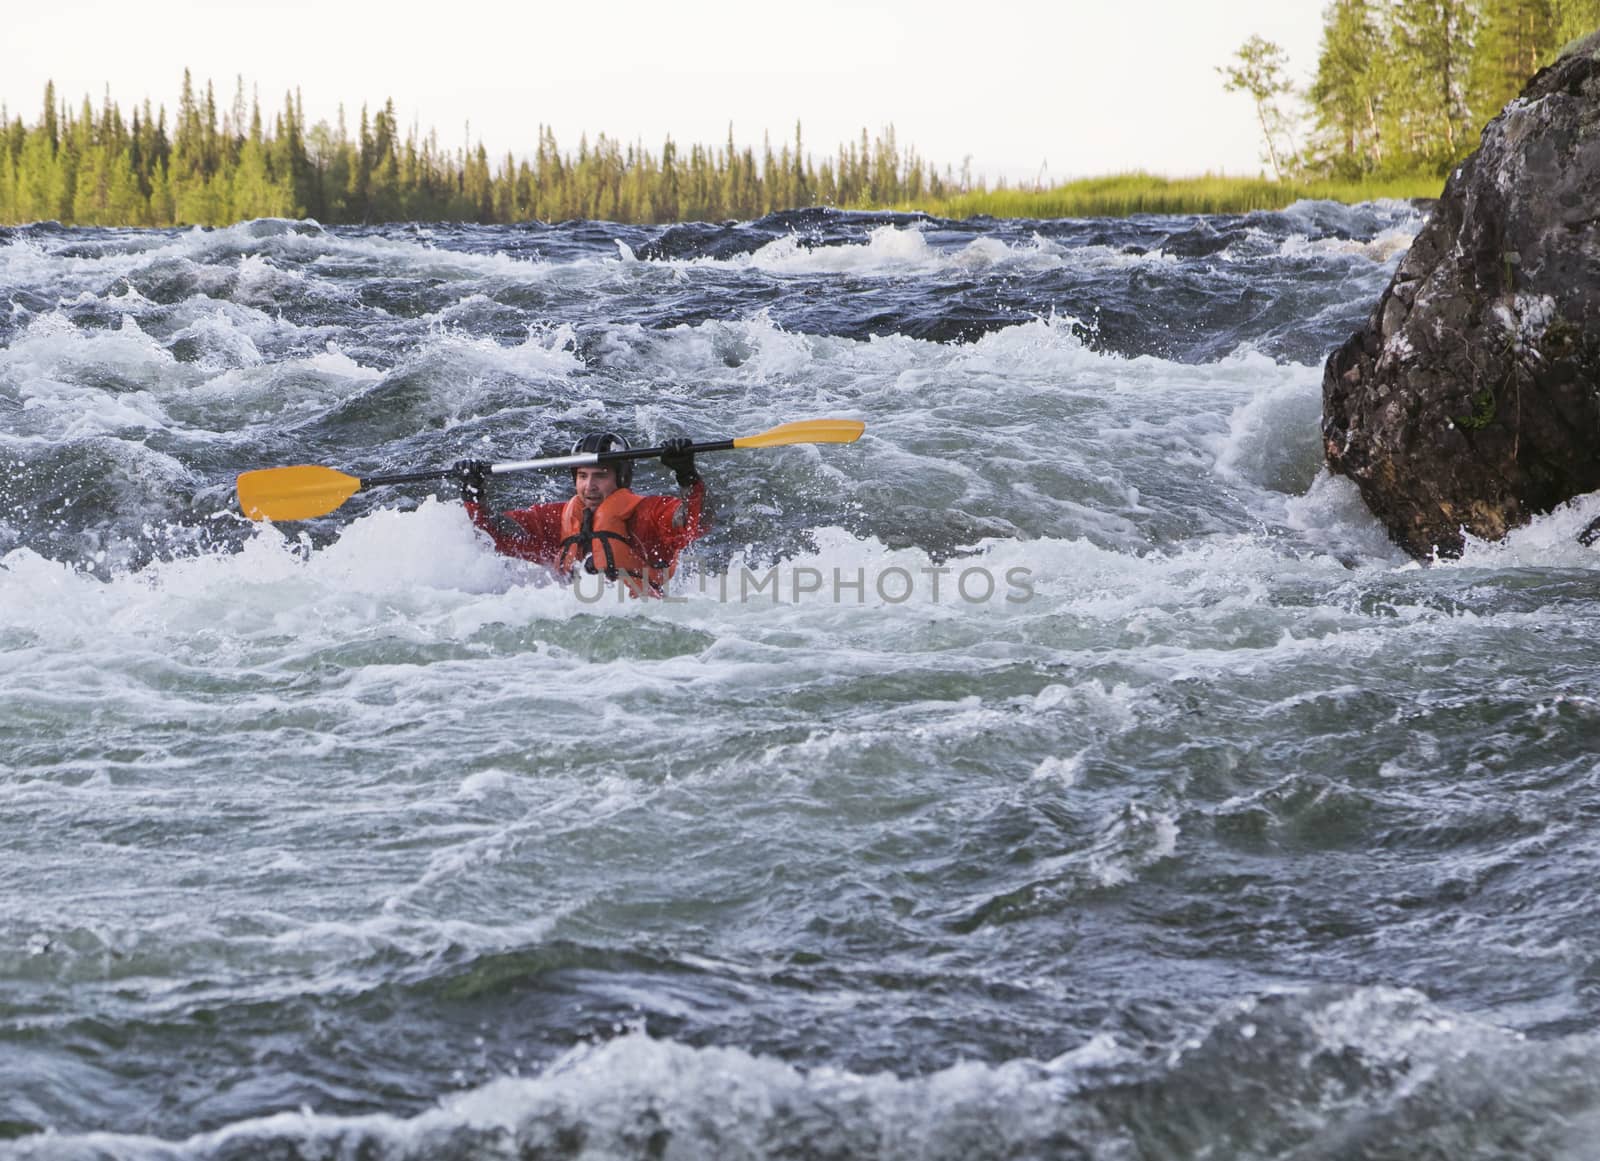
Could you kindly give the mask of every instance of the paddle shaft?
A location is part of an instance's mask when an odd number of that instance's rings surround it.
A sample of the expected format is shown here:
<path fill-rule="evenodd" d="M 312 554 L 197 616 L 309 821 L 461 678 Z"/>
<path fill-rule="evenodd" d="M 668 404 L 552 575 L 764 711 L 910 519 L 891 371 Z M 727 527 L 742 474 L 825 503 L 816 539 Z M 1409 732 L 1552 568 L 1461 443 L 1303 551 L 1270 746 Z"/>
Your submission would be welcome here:
<path fill-rule="evenodd" d="M 360 477 L 360 487 L 363 489 L 374 486 L 422 482 L 453 477 L 455 473 L 453 468 L 445 468 L 413 473 L 393 474 Z"/>
<path fill-rule="evenodd" d="M 581 453 L 486 465 L 490 474 L 504 474 L 538 469 L 593 466 L 628 460 L 658 457 L 668 450 L 662 447 L 649 447 L 599 453 Z M 454 467 L 417 472 L 359 477 L 362 489 L 375 486 L 413 483 L 452 478 L 457 474 Z M 692 444 L 686 451 L 691 454 L 734 449 L 734 443 L 732 439 Z"/>
<path fill-rule="evenodd" d="M 596 466 L 628 460 L 660 457 L 668 448 L 658 446 L 605 452 L 575 453 L 567 455 L 489 465 L 492 475 L 546 468 Z M 696 454 L 735 449 L 735 440 L 729 439 L 691 444 L 681 454 Z M 381 476 L 372 482 L 401 482 Z M 437 478 L 438 472 L 421 478 Z M 454 472 L 444 472 L 448 476 Z"/>

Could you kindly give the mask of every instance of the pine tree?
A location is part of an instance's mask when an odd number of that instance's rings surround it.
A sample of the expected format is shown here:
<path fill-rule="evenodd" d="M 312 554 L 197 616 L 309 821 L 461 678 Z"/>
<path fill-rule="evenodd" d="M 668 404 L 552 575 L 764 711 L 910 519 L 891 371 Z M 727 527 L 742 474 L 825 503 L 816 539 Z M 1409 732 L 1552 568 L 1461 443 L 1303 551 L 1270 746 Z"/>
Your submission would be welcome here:
<path fill-rule="evenodd" d="M 176 121 L 169 175 L 169 196 L 172 203 L 171 220 L 175 223 L 197 223 L 207 213 L 204 198 L 205 168 L 204 164 L 205 138 L 201 109 L 195 98 L 190 71 L 185 68 Z"/>
<path fill-rule="evenodd" d="M 395 220 L 401 216 L 402 200 L 399 184 L 398 127 L 392 97 L 374 119 L 368 182 L 368 215 L 372 220 L 383 221 Z"/>
<path fill-rule="evenodd" d="M 60 141 L 52 171 L 49 196 L 51 209 L 50 217 L 65 224 L 72 222 L 73 206 L 79 168 L 84 157 L 92 145 L 92 113 L 86 96 L 82 116 L 75 120 L 63 107 L 60 125 Z"/>
<path fill-rule="evenodd" d="M 224 149 L 218 123 L 218 116 L 213 83 L 208 78 L 204 108 L 202 151 L 202 160 L 203 172 L 208 179 L 215 177 L 222 168 Z"/>
<path fill-rule="evenodd" d="M 1313 106 L 1316 135 L 1313 146 L 1317 166 L 1341 178 L 1354 178 L 1378 170 L 1383 164 L 1383 143 L 1378 116 L 1386 96 L 1383 83 L 1386 50 L 1373 0 L 1335 0 L 1326 13 L 1317 74 L 1309 94 Z"/>
<path fill-rule="evenodd" d="M 1471 123 L 1481 125 L 1499 113 L 1502 107 L 1518 93 L 1526 82 L 1558 47 L 1555 14 L 1550 0 L 1480 0 L 1481 12 L 1469 67 L 1468 91 Z"/>
<path fill-rule="evenodd" d="M 165 113 L 164 105 L 158 115 L 153 115 L 147 98 L 143 105 L 142 118 L 136 115 L 133 133 L 134 161 L 141 190 L 147 199 L 153 197 L 153 184 L 156 170 L 166 170 L 170 159 L 170 150 L 165 131 Z M 151 209 L 152 225 L 156 220 L 166 224 L 152 203 Z"/>
<path fill-rule="evenodd" d="M 44 97 L 44 117 L 42 127 L 53 156 L 60 144 L 60 129 L 56 106 L 56 94 L 53 81 L 47 81 Z"/>
<path fill-rule="evenodd" d="M 663 143 L 659 185 L 661 191 L 655 209 L 661 221 L 678 221 L 681 205 L 681 184 L 677 161 L 676 147 L 669 134 Z"/>
<path fill-rule="evenodd" d="M 286 191 L 286 214 L 297 218 L 307 215 L 312 193 L 309 177 L 311 168 L 306 154 L 299 113 L 293 94 L 286 92 L 283 110 L 276 119 L 276 130 L 266 145 L 269 165 L 275 181 Z"/>
<path fill-rule="evenodd" d="M 4 109 L 0 107 L 0 223 L 20 220 L 17 201 L 17 189 L 16 156 L 11 147 L 13 132 Z M 20 127 L 20 118 L 16 124 Z"/>
<path fill-rule="evenodd" d="M 810 205 L 814 203 L 813 180 L 808 174 L 803 144 L 801 121 L 797 119 L 795 123 L 795 132 L 793 158 L 793 170 L 791 174 L 791 188 L 785 204 L 792 207 L 801 207 Z"/>
<path fill-rule="evenodd" d="M 168 226 L 176 223 L 175 200 L 171 184 L 172 150 L 170 139 L 166 131 L 166 119 L 164 105 L 159 111 L 146 156 L 149 169 L 149 195 L 151 224 Z"/>
<path fill-rule="evenodd" d="M 863 127 L 860 134 L 859 151 L 852 156 L 858 168 L 854 180 L 857 202 L 874 198 L 871 182 L 871 149 L 867 129 Z"/>
<path fill-rule="evenodd" d="M 48 127 L 42 122 L 27 134 L 17 163 L 17 220 L 26 221 L 47 220 L 55 216 L 52 206 L 52 188 L 55 182 L 55 151 L 52 145 Z"/>
<path fill-rule="evenodd" d="M 263 133 L 259 105 L 255 104 L 252 108 L 249 132 L 239 150 L 238 162 L 231 173 L 229 219 L 238 220 L 286 216 L 292 196 L 286 189 L 275 182 L 269 166 L 269 155 Z"/>
<path fill-rule="evenodd" d="M 719 217 L 730 217 L 739 216 L 741 189 L 743 182 L 732 122 L 730 122 L 719 184 L 717 212 Z"/>
<path fill-rule="evenodd" d="M 111 162 L 104 214 L 106 224 L 142 226 L 151 225 L 147 198 L 140 187 L 132 155 L 131 142 L 120 150 Z"/>
<path fill-rule="evenodd" d="M 1417 164 L 1442 174 L 1476 145 L 1469 137 L 1466 80 L 1473 28 L 1473 12 L 1466 0 L 1396 0 L 1393 10 L 1391 40 L 1396 49 L 1394 82 L 1407 99 L 1395 106 L 1400 134 L 1399 148 Z"/>
<path fill-rule="evenodd" d="M 222 164 L 226 167 L 237 163 L 246 140 L 246 120 L 247 112 L 243 75 L 236 75 L 236 89 L 230 112 L 224 118 L 224 130 L 219 142 L 222 152 Z"/>
<path fill-rule="evenodd" d="M 375 150 L 367 108 L 364 103 L 361 110 L 358 135 L 355 145 L 354 162 L 345 187 L 349 207 L 361 222 L 371 221 L 371 206 L 370 189 Z"/>
<path fill-rule="evenodd" d="M 71 144 L 70 153 L 75 160 L 70 205 L 65 206 L 62 221 L 90 225 L 110 224 L 104 214 L 107 207 L 110 179 L 104 150 L 94 131 L 94 115 L 86 96 L 81 110 L 68 135 Z"/>
<path fill-rule="evenodd" d="M 469 221 L 488 223 L 493 221 L 494 201 L 486 147 L 480 140 L 475 151 L 470 154 L 464 167 L 462 190 L 464 202 L 462 217 Z"/>
<path fill-rule="evenodd" d="M 1541 67 L 1548 65 L 1561 50 L 1574 41 L 1600 29 L 1600 0 L 1552 0 L 1552 10 L 1555 32 L 1552 51 L 1540 63 Z"/>

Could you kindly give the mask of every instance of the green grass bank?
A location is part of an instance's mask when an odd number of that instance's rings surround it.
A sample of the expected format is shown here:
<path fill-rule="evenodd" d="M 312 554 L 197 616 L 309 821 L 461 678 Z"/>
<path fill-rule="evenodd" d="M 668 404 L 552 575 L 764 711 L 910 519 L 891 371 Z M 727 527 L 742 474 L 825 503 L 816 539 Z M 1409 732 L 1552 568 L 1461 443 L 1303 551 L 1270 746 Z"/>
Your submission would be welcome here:
<path fill-rule="evenodd" d="M 1140 214 L 1192 214 L 1231 213 L 1281 209 L 1301 200 L 1318 199 L 1350 204 L 1381 199 L 1437 198 L 1444 180 L 1434 175 L 1416 175 L 1356 182 L 1300 182 L 1209 175 L 1185 178 L 1168 178 L 1142 173 L 1128 173 L 1076 180 L 1044 190 L 1003 189 L 965 193 L 942 198 L 925 198 L 893 207 L 902 210 L 920 210 L 935 216 L 957 219 L 983 215 L 998 218 L 1063 218 L 1118 217 Z"/>

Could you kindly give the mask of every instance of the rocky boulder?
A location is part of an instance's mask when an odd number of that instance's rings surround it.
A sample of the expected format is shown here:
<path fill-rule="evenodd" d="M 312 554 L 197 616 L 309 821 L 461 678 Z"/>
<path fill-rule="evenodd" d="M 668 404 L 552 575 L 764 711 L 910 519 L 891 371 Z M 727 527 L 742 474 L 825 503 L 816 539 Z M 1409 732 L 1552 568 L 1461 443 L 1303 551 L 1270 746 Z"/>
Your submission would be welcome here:
<path fill-rule="evenodd" d="M 1363 328 L 1328 358 L 1323 378 L 1323 434 L 1329 468 L 1355 480 L 1366 502 L 1399 544 L 1418 557 L 1459 554 L 1465 532 L 1489 540 L 1577 495 L 1600 488 L 1600 37 L 1597 32 L 1542 72 L 1484 130 L 1478 150 L 1450 175 L 1437 204 Z"/>

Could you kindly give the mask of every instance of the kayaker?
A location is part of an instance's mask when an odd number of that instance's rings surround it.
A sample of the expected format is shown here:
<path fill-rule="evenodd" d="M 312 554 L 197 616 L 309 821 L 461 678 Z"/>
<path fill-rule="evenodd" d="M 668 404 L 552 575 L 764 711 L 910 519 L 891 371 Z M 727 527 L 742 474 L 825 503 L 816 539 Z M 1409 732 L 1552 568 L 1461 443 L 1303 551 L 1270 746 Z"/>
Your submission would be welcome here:
<path fill-rule="evenodd" d="M 674 473 L 681 495 L 639 495 L 631 491 L 633 460 L 573 468 L 574 496 L 570 499 L 494 513 L 488 505 L 489 463 L 464 459 L 454 465 L 466 511 L 475 525 L 489 535 L 500 553 L 543 564 L 569 580 L 581 572 L 606 576 L 623 584 L 633 595 L 661 596 L 683 550 L 703 532 L 702 513 L 706 487 L 696 468 L 691 439 L 681 438 L 662 442 L 661 463 Z M 629 447 L 623 438 L 609 431 L 588 434 L 573 445 L 572 454 L 624 451 Z"/>

